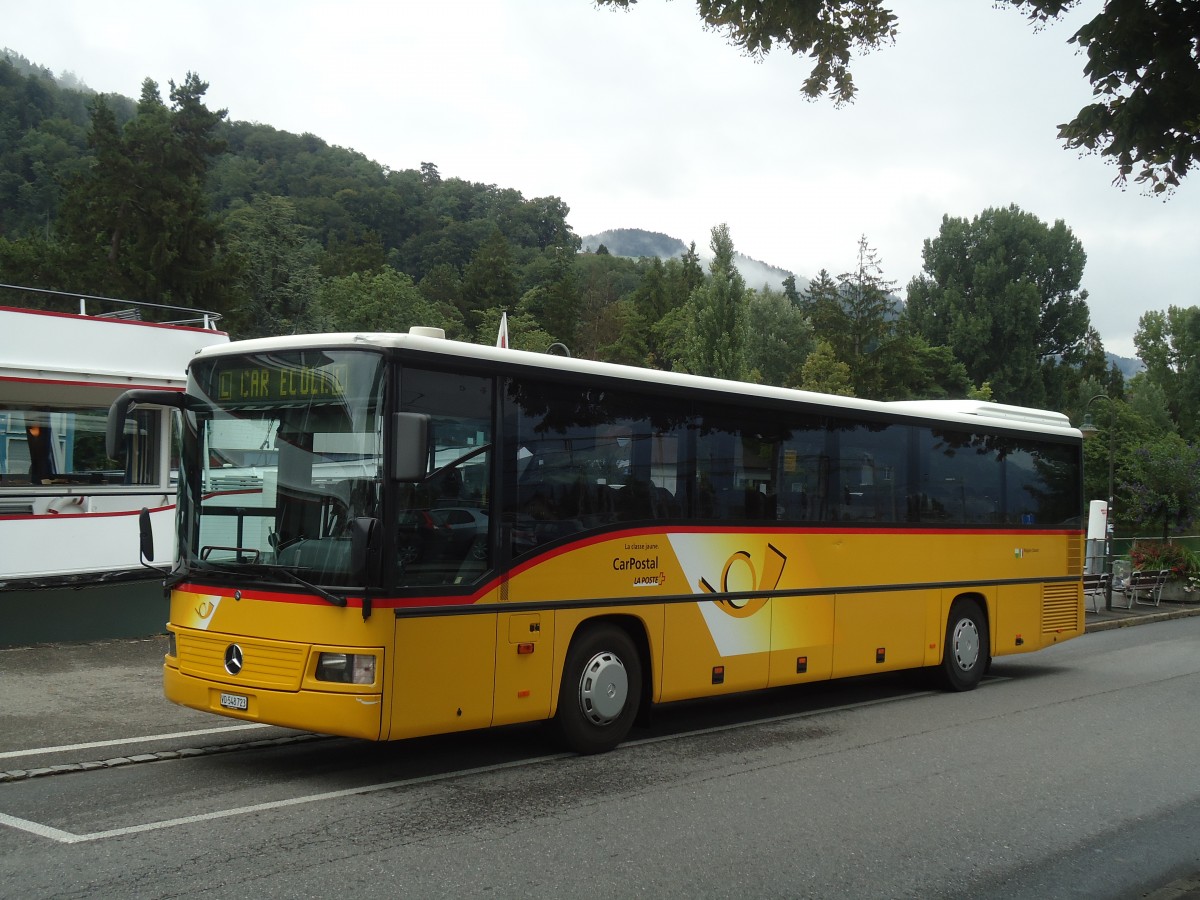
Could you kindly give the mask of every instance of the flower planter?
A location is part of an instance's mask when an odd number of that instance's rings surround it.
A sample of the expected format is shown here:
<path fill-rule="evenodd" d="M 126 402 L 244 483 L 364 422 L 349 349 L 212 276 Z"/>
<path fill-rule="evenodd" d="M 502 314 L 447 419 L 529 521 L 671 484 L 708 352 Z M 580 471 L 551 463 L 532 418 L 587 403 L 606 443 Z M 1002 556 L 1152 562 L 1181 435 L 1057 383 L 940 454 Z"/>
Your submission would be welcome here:
<path fill-rule="evenodd" d="M 1163 587 L 1160 600 L 1177 603 L 1200 603 L 1200 591 L 1187 589 L 1187 582 L 1181 581 L 1168 581 Z"/>

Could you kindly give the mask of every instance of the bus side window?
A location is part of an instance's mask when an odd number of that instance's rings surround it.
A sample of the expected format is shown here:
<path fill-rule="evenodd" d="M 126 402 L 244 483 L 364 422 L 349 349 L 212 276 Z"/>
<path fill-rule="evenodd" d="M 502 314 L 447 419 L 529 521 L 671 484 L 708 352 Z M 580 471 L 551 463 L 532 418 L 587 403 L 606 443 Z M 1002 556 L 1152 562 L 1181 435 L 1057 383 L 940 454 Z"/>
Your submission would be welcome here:
<path fill-rule="evenodd" d="M 777 470 L 779 519 L 785 522 L 805 522 L 820 521 L 825 517 L 828 476 L 830 468 L 827 452 L 827 426 L 822 419 L 804 417 L 786 422 L 778 453 Z"/>
<path fill-rule="evenodd" d="M 401 410 L 428 416 L 430 451 L 427 476 L 420 482 L 400 485 L 398 518 L 395 524 L 401 585 L 465 585 L 481 577 L 492 565 L 490 490 L 492 427 L 492 379 L 484 377 L 407 368 L 400 372 Z"/>
<path fill-rule="evenodd" d="M 1001 456 L 994 442 L 985 435 L 947 429 L 921 429 L 923 461 L 921 521 L 939 521 L 950 524 L 999 524 L 1003 518 Z"/>
<path fill-rule="evenodd" d="M 581 533 L 623 524 L 678 516 L 681 509 L 677 493 L 681 477 L 680 413 L 677 405 L 652 401 L 631 392 L 600 390 L 532 380 L 510 382 L 507 389 L 516 409 L 516 460 L 509 470 L 516 473 L 516 490 L 508 506 L 514 521 L 513 550 L 517 556 L 542 545 Z"/>

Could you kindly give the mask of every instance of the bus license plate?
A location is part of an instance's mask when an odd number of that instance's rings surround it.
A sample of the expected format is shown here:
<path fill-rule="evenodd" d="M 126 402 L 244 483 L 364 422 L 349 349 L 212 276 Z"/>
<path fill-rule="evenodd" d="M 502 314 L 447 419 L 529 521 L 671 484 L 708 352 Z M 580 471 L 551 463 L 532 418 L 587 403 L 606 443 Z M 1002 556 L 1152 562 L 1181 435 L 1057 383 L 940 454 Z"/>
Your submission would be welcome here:
<path fill-rule="evenodd" d="M 245 696 L 221 692 L 219 700 L 220 706 L 225 708 L 244 711 L 248 710 L 248 698 Z"/>

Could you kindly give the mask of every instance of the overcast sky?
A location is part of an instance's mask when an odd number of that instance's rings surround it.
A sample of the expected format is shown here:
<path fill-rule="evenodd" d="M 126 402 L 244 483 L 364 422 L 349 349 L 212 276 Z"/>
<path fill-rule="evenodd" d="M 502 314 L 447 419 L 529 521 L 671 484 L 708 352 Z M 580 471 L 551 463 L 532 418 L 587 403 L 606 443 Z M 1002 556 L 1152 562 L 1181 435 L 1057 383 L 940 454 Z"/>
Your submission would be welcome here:
<path fill-rule="evenodd" d="M 136 97 L 146 76 L 166 85 L 193 70 L 209 83 L 208 107 L 228 109 L 229 117 L 317 135 L 398 170 L 433 161 L 444 175 L 516 189 L 528 198 L 557 195 L 570 207 L 569 223 L 580 236 L 626 226 L 664 233 L 707 250 L 711 227 L 726 222 L 737 251 L 809 278 L 823 267 L 835 275 L 853 269 L 859 236 L 865 234 L 900 293 L 921 268 L 922 241 L 937 235 L 943 215 L 970 219 L 992 206 L 1016 204 L 1049 224 L 1061 218 L 1080 239 L 1089 257 L 1082 285 L 1088 291 L 1092 321 L 1112 353 L 1134 356 L 1132 338 L 1143 311 L 1199 304 L 1193 272 L 1200 248 L 1200 171 L 1166 202 L 1112 186 L 1113 167 L 1062 148 L 1055 133 L 1092 96 L 1070 34 L 1100 8 L 1102 0 L 1086 0 L 1063 21 L 1036 33 L 1017 11 L 993 9 L 990 0 L 893 0 L 901 31 L 895 45 L 854 61 L 858 101 L 839 110 L 826 100 L 809 102 L 799 93 L 808 63 L 777 52 L 758 64 L 700 25 L 693 0 L 642 0 L 629 12 L 595 8 L 589 0 L 308 0 L 3 2 L 0 43 L 57 73 L 71 72 L 95 90 Z"/>

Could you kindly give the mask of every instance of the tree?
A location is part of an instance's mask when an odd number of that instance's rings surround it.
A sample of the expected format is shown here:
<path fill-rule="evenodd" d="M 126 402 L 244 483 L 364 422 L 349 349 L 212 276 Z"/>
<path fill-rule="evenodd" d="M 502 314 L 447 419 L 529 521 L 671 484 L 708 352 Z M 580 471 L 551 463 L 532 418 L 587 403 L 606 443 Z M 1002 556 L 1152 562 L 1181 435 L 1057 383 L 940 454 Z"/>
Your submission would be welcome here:
<path fill-rule="evenodd" d="M 69 256 L 67 250 L 60 242 L 40 237 L 29 237 L 12 242 L 0 236 L 0 283 L 34 286 L 55 290 L 71 290 L 78 274 L 72 268 L 72 260 Z M 42 302 L 33 294 L 23 302 L 36 308 Z"/>
<path fill-rule="evenodd" d="M 754 57 L 763 58 L 777 43 L 799 56 L 811 56 L 815 64 L 804 84 L 804 93 L 813 98 L 829 92 L 838 104 L 851 101 L 856 91 L 848 65 L 853 50 L 868 51 L 894 40 L 898 19 L 877 0 L 824 0 L 802 3 L 790 2 L 748 3 L 743 0 L 696 0 L 699 11 L 706 26 L 725 34 L 732 43 Z M 596 0 L 598 5 L 610 5 L 627 9 L 638 0 Z"/>
<path fill-rule="evenodd" d="M 421 181 L 425 186 L 433 186 L 441 183 L 441 177 L 437 165 L 431 162 L 420 162 Z"/>
<path fill-rule="evenodd" d="M 460 310 L 469 327 L 479 329 L 485 325 L 481 311 L 488 309 L 507 309 L 515 307 L 518 297 L 515 273 L 508 242 L 499 228 L 493 225 L 489 235 L 472 256 L 464 272 L 463 285 L 463 304 Z"/>
<path fill-rule="evenodd" d="M 541 328 L 535 316 L 519 310 L 515 313 L 510 313 L 507 318 L 510 348 L 535 352 L 545 352 L 554 342 L 553 337 Z M 481 319 L 498 323 L 506 310 L 497 307 L 481 311 Z M 479 343 L 490 344 L 495 341 L 495 331 L 489 336 L 481 329 L 479 335 Z"/>
<path fill-rule="evenodd" d="M 854 370 L 855 395 L 872 399 L 886 400 L 961 398 L 967 395 L 970 383 L 965 366 L 955 358 L 950 348 L 943 346 L 930 346 L 921 336 L 906 331 L 898 333 L 867 357 L 860 369 Z"/>
<path fill-rule="evenodd" d="M 1128 533 L 1135 533 L 1138 528 L 1155 527 L 1163 520 L 1165 502 L 1173 511 L 1181 508 L 1177 499 L 1200 486 L 1171 485 L 1171 479 L 1181 477 L 1196 478 L 1200 473 L 1186 475 L 1187 465 L 1173 470 L 1162 461 L 1167 448 L 1181 460 L 1186 460 L 1189 451 L 1168 420 L 1164 425 L 1166 413 L 1161 403 L 1162 395 L 1142 374 L 1137 377 L 1128 399 L 1108 392 L 1109 402 L 1089 406 L 1089 401 L 1099 393 L 1104 393 L 1102 383 L 1094 379 L 1082 381 L 1068 408 L 1074 422 L 1079 422 L 1089 412 L 1098 433 L 1084 441 L 1084 497 L 1091 499 L 1108 497 L 1110 446 L 1112 450 L 1115 525 Z"/>
<path fill-rule="evenodd" d="M 1185 438 L 1192 439 L 1200 436 L 1200 355 L 1200 307 L 1183 307 L 1170 306 L 1167 311 L 1149 311 L 1141 316 L 1134 341 L 1139 356 L 1146 365 L 1145 377 L 1161 387 L 1166 396 L 1171 417 Z"/>
<path fill-rule="evenodd" d="M 1200 114 L 1200 66 L 1195 48 L 1196 35 L 1200 33 L 1200 4 L 1193 0 L 1111 0 L 1068 40 L 1087 53 L 1085 69 L 1097 101 L 1082 108 L 1072 120 L 1060 126 L 1059 135 L 1066 147 L 1099 153 L 1118 165 L 1117 183 L 1123 185 L 1136 168 L 1136 181 L 1159 193 L 1174 188 L 1200 158 L 1200 144 L 1195 137 Z M 852 51 L 866 52 L 895 41 L 899 19 L 878 0 L 813 0 L 809 2 L 747 2 L 743 0 L 696 0 L 703 24 L 721 32 L 749 55 L 761 58 L 777 45 L 814 62 L 802 89 L 811 99 L 829 93 L 837 105 L 851 101 L 856 91 L 848 66 Z M 1077 0 L 995 0 L 993 6 L 1013 6 L 1037 26 L 1063 15 Z M 638 0 L 594 0 L 599 5 L 629 8 Z"/>
<path fill-rule="evenodd" d="M 408 275 L 388 268 L 375 273 L 358 273 L 327 279 L 322 285 L 317 296 L 318 311 L 327 329 L 335 331 L 361 331 L 406 332 L 414 325 L 444 327 L 437 310 L 421 293 Z"/>
<path fill-rule="evenodd" d="M 92 268 L 105 289 L 147 299 L 220 308 L 232 274 L 219 254 L 219 229 L 209 210 L 202 184 L 211 159 L 225 149 L 215 132 L 226 111 L 209 111 L 201 101 L 208 85 L 191 72 L 180 86 L 170 82 L 170 108 L 163 103 L 156 82 L 145 80 L 135 117 L 121 129 L 103 96 L 95 100 L 89 141 L 97 158 L 92 170 L 75 181 L 63 202 L 63 231 L 81 259 L 80 269 Z"/>
<path fill-rule="evenodd" d="M 636 366 L 647 366 L 651 356 L 649 337 L 650 331 L 645 320 L 631 296 L 617 301 L 612 312 L 613 319 L 619 327 L 619 333 L 615 340 L 600 348 L 599 357 L 605 361 Z"/>
<path fill-rule="evenodd" d="M 1171 432 L 1178 433 L 1178 428 L 1172 419 L 1166 393 L 1158 383 L 1150 379 L 1144 371 L 1132 378 L 1128 392 L 1128 403 L 1132 411 L 1151 426 L 1152 433 L 1161 434 Z M 1115 395 L 1109 390 L 1110 397 Z"/>
<path fill-rule="evenodd" d="M 580 254 L 574 261 L 572 281 L 578 293 L 577 310 L 577 321 L 573 327 L 574 343 L 569 345 L 573 355 L 579 358 L 601 359 L 605 348 L 618 342 L 624 324 L 618 302 L 634 292 L 640 280 L 638 261 L 610 254 Z"/>
<path fill-rule="evenodd" d="M 801 297 L 797 287 L 796 279 L 794 275 L 790 274 L 783 279 L 782 285 L 784 294 L 790 302 L 797 306 L 801 304 Z"/>
<path fill-rule="evenodd" d="M 704 275 L 694 241 L 689 244 L 688 249 L 680 259 L 682 267 L 680 273 L 682 281 L 681 286 L 684 292 L 684 297 L 690 297 L 691 293 L 703 283 Z"/>
<path fill-rule="evenodd" d="M 878 256 L 863 234 L 859 241 L 856 268 L 835 280 L 824 269 L 809 284 L 801 299 L 801 306 L 812 322 L 816 338 L 826 343 L 839 361 L 850 371 L 854 394 L 861 397 L 884 400 L 930 397 L 961 396 L 966 387 L 966 372 L 946 347 L 932 347 L 918 334 L 897 328 L 897 303 L 892 291 L 895 283 L 884 278 Z"/>
<path fill-rule="evenodd" d="M 743 354 L 744 368 L 753 380 L 777 386 L 798 386 L 802 380 L 801 367 L 814 346 L 812 328 L 799 308 L 783 293 L 765 287 L 747 292 L 745 309 L 746 339 Z"/>
<path fill-rule="evenodd" d="M 1195 138 L 1200 115 L 1200 68 L 1197 64 L 1196 37 L 1200 32 L 1200 4 L 1192 0 L 1126 0 L 1106 3 L 1101 12 L 1069 39 L 1088 54 L 1085 70 L 1097 101 L 1082 108 L 1074 119 L 1060 127 L 1059 135 L 1068 147 L 1099 153 L 1117 163 L 1117 183 L 1124 184 L 1137 167 L 1136 180 L 1157 194 L 1174 188 L 1200 158 L 1200 145 Z M 1009 0 L 1037 20 L 1058 15 L 1067 4 L 1059 0 Z"/>
<path fill-rule="evenodd" d="M 575 343 L 580 320 L 581 298 L 573 267 L 574 251 L 569 247 L 550 248 L 550 266 L 546 281 L 532 290 L 522 299 L 523 307 L 539 321 L 543 329 L 553 337 L 553 341 L 561 342 L 570 348 Z"/>
<path fill-rule="evenodd" d="M 811 323 L 818 340 L 824 340 L 828 343 L 832 337 L 836 337 L 844 321 L 844 317 L 837 283 L 826 269 L 822 268 L 810 282 L 801 295 L 801 306 Z"/>
<path fill-rule="evenodd" d="M 1109 372 L 1109 364 L 1101 336 L 1095 328 L 1089 326 L 1080 349 L 1080 378 L 1085 379 L 1091 379 L 1100 380 L 1107 377 Z M 1121 394 L 1119 389 L 1116 394 Z"/>
<path fill-rule="evenodd" d="M 230 249 L 238 264 L 237 301 L 229 316 L 229 327 L 238 337 L 245 338 L 318 331 L 320 324 L 313 305 L 320 282 L 318 267 L 321 250 L 305 228 L 297 223 L 294 206 L 287 198 L 267 195 L 256 197 L 254 201 L 229 213 L 225 220 Z"/>
<path fill-rule="evenodd" d="M 1109 495 L 1109 450 L 1113 448 L 1114 478 L 1114 523 L 1125 527 L 1133 525 L 1128 489 L 1128 469 L 1130 456 L 1141 442 L 1145 424 L 1122 399 L 1109 393 L 1107 402 L 1089 405 L 1090 399 L 1103 392 L 1101 383 L 1095 380 L 1083 380 L 1071 402 L 1064 410 L 1077 425 L 1089 416 L 1096 431 L 1083 441 L 1083 483 L 1085 500 L 1106 499 Z"/>
<path fill-rule="evenodd" d="M 841 396 L 853 396 L 850 367 L 845 363 L 838 360 L 831 346 L 825 341 L 818 339 L 815 348 L 806 360 L 802 368 L 800 387 L 806 390 Z"/>
<path fill-rule="evenodd" d="M 966 364 L 971 383 L 991 382 L 997 401 L 1035 406 L 1063 406 L 1065 383 L 1057 377 L 1057 367 L 1074 365 L 1082 356 L 1090 325 L 1085 292 L 1078 290 L 1086 257 L 1080 242 L 1060 219 L 1050 228 L 1032 215 L 1013 206 L 986 210 L 971 221 L 944 216 L 938 236 L 923 243 L 923 273 L 909 283 L 904 321 L 932 345 L 946 345 Z"/>
<path fill-rule="evenodd" d="M 446 322 L 447 335 L 456 339 L 468 339 L 469 333 L 460 311 L 462 307 L 463 285 L 456 269 L 448 264 L 439 264 L 433 268 L 420 280 L 418 287 L 422 294 L 438 309 L 441 320 Z"/>
<path fill-rule="evenodd" d="M 657 367 L 670 371 L 686 371 L 685 360 L 688 342 L 688 308 L 687 303 L 671 310 L 650 327 L 654 345 L 657 347 L 654 362 Z"/>
<path fill-rule="evenodd" d="M 870 247 L 864 233 L 858 243 L 858 262 L 855 271 L 842 274 L 839 278 L 840 307 L 842 312 L 844 359 L 853 366 L 882 345 L 894 334 L 892 289 L 896 283 L 882 278 L 882 267 L 875 249 Z"/>
<path fill-rule="evenodd" d="M 667 269 L 660 257 L 642 258 L 638 263 L 642 279 L 630 297 L 639 315 L 647 322 L 657 322 L 671 307 L 670 298 L 666 281 Z"/>
<path fill-rule="evenodd" d="M 1162 540 L 1167 540 L 1171 531 L 1187 534 L 1200 512 L 1200 449 L 1186 442 L 1177 435 L 1168 433 L 1138 448 L 1133 457 L 1130 475 L 1130 516 L 1145 524 L 1162 524 Z"/>
<path fill-rule="evenodd" d="M 712 228 L 710 245 L 713 254 L 708 281 L 693 292 L 688 302 L 688 325 L 684 364 L 689 372 L 719 378 L 738 379 L 744 375 L 742 352 L 743 340 L 745 283 L 734 264 L 734 247 L 726 224 L 721 224 Z"/>

